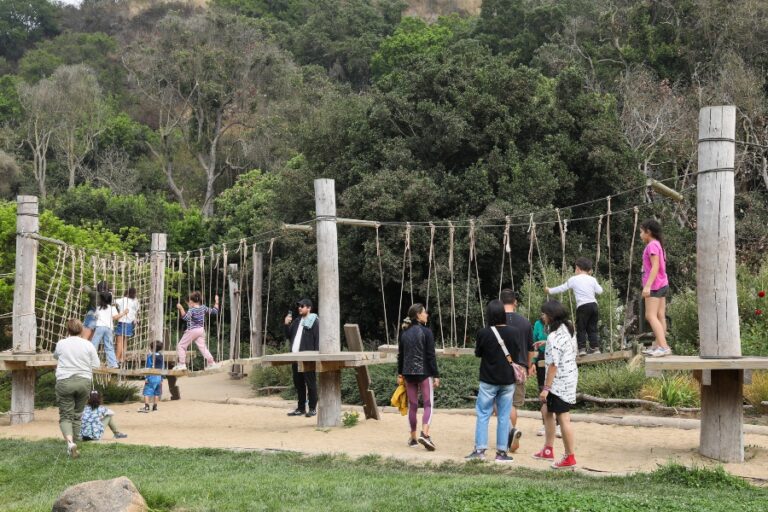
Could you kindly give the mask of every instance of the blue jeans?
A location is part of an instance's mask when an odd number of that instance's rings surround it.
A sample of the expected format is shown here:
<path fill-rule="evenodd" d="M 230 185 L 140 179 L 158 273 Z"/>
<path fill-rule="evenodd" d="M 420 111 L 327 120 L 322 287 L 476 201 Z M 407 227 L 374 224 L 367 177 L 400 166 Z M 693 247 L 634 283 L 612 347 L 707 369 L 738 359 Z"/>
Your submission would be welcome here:
<path fill-rule="evenodd" d="M 476 402 L 475 450 L 483 450 L 488 448 L 488 423 L 493 411 L 493 406 L 496 402 L 497 416 L 496 449 L 500 451 L 507 451 L 509 433 L 511 428 L 510 419 L 510 414 L 512 406 L 515 384 L 503 385 L 494 385 L 480 381 L 478 394 Z"/>
<path fill-rule="evenodd" d="M 116 359 L 115 350 L 113 339 L 113 332 L 112 328 L 100 326 L 96 328 L 91 341 L 98 352 L 98 350 L 102 340 L 103 339 L 107 361 L 107 366 L 111 368 L 117 368 L 118 364 Z"/>

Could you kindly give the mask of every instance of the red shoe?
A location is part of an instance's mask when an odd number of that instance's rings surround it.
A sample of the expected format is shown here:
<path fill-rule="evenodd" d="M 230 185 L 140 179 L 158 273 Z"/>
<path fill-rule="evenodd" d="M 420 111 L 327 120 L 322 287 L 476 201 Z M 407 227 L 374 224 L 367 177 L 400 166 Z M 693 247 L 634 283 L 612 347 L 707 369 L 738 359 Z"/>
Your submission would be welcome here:
<path fill-rule="evenodd" d="M 570 454 L 565 456 L 558 462 L 551 464 L 551 468 L 557 469 L 574 468 L 577 464 L 574 454 Z"/>
<path fill-rule="evenodd" d="M 534 459 L 547 460 L 554 460 L 554 455 L 552 447 L 546 446 L 538 452 L 532 455 Z"/>

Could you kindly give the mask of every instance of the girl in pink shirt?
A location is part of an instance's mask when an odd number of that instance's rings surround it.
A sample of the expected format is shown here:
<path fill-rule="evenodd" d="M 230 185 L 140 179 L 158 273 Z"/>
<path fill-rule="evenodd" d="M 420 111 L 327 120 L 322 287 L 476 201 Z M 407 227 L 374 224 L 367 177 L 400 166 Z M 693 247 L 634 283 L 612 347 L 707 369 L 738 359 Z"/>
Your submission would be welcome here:
<path fill-rule="evenodd" d="M 642 295 L 645 302 L 645 316 L 653 331 L 656 341 L 652 347 L 643 352 L 653 357 L 662 357 L 673 353 L 666 340 L 666 296 L 669 290 L 669 283 L 666 271 L 666 256 L 663 245 L 662 229 L 660 223 L 652 219 L 643 222 L 640 227 L 640 235 L 642 240 L 646 245 L 642 256 L 643 264 Z"/>

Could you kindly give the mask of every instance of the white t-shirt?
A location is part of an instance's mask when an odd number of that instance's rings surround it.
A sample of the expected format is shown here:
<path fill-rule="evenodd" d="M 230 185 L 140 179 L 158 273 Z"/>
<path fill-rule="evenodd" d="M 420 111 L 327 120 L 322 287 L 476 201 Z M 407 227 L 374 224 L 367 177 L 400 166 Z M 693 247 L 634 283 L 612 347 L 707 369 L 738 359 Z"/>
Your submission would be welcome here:
<path fill-rule="evenodd" d="M 76 336 L 72 336 L 61 340 L 57 344 L 54 352 L 54 356 L 58 361 L 56 371 L 56 379 L 60 380 L 75 376 L 92 379 L 92 370 L 100 366 L 99 358 L 95 348 L 91 342 L 83 338 Z"/>
<path fill-rule="evenodd" d="M 302 320 L 299 320 L 299 324 L 295 335 L 293 340 L 292 347 L 292 353 L 298 353 L 300 350 L 300 346 L 303 330 Z"/>
<path fill-rule="evenodd" d="M 550 289 L 550 294 L 559 294 L 571 289 L 574 291 L 577 307 L 586 304 L 596 302 L 596 294 L 602 294 L 603 290 L 595 278 L 589 274 L 584 273 L 577 274 L 568 279 L 564 284 Z"/>
<path fill-rule="evenodd" d="M 121 298 L 116 300 L 115 304 L 117 308 L 121 313 L 127 309 L 128 310 L 128 314 L 120 319 L 119 322 L 124 323 L 131 324 L 135 322 L 139 308 L 139 304 L 137 300 L 126 297 Z"/>
<path fill-rule="evenodd" d="M 554 364 L 557 369 L 550 391 L 564 401 L 571 404 L 576 404 L 576 393 L 578 378 L 578 368 L 576 363 L 577 345 L 576 338 L 570 334 L 566 325 L 562 324 L 556 331 L 548 335 L 545 353 L 545 362 L 548 370 L 550 365 Z"/>
<path fill-rule="evenodd" d="M 112 305 L 104 308 L 97 307 L 95 314 L 96 316 L 96 327 L 107 327 L 111 329 L 114 327 L 113 316 L 118 314 L 116 307 Z"/>

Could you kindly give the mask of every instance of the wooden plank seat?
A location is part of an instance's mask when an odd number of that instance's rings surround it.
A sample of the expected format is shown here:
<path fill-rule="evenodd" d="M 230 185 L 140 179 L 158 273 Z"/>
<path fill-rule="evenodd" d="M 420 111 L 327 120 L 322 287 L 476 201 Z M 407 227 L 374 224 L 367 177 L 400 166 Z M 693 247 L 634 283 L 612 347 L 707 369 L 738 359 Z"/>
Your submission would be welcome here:
<path fill-rule="evenodd" d="M 436 349 L 435 352 L 437 357 L 449 357 L 470 356 L 474 356 L 474 348 L 448 347 L 442 349 Z M 379 352 L 389 354 L 398 354 L 398 345 L 388 344 L 378 346 Z"/>
<path fill-rule="evenodd" d="M 599 354 L 589 354 L 582 356 L 577 356 L 576 361 L 577 365 L 594 364 L 618 360 L 626 360 L 631 359 L 634 355 L 633 350 L 620 350 L 622 351 L 607 352 L 603 352 Z M 539 367 L 545 367 L 544 361 L 542 360 L 537 362 Z"/>
<path fill-rule="evenodd" d="M 738 358 L 704 358 L 697 356 L 687 356 L 672 355 L 668 356 L 656 358 L 649 357 L 645 359 L 645 365 L 646 375 L 651 376 L 657 376 L 661 371 L 676 370 L 687 370 L 691 371 L 712 370 L 768 370 L 768 357 L 747 356 Z"/>
<path fill-rule="evenodd" d="M 344 368 L 353 368 L 375 364 L 382 364 L 394 362 L 395 358 L 389 358 L 387 354 L 376 352 L 342 352 L 331 354 L 321 354 L 317 351 L 305 351 L 296 353 L 287 353 L 264 356 L 261 363 L 262 366 L 278 366 L 298 363 L 300 371 L 313 371 L 320 372 L 337 371 Z"/>

